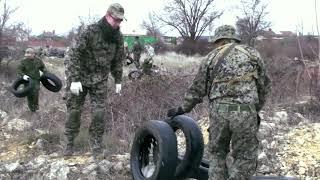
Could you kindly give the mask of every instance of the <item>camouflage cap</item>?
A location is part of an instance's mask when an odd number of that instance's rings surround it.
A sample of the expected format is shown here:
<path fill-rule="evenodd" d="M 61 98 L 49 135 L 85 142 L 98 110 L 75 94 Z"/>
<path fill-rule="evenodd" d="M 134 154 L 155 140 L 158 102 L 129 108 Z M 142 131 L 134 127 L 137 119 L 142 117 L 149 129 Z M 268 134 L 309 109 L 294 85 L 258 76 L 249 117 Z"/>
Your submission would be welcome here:
<path fill-rule="evenodd" d="M 240 42 L 241 40 L 237 37 L 235 28 L 233 26 L 229 25 L 223 25 L 219 27 L 215 30 L 215 34 L 213 38 L 212 42 L 215 42 L 220 39 L 234 39 Z"/>
<path fill-rule="evenodd" d="M 23 56 L 28 57 L 35 55 L 35 50 L 32 48 L 27 48 L 25 51 L 25 55 Z"/>
<path fill-rule="evenodd" d="M 113 16 L 120 19 L 124 19 L 124 8 L 118 3 L 114 3 L 110 5 L 107 11 L 109 13 Z"/>

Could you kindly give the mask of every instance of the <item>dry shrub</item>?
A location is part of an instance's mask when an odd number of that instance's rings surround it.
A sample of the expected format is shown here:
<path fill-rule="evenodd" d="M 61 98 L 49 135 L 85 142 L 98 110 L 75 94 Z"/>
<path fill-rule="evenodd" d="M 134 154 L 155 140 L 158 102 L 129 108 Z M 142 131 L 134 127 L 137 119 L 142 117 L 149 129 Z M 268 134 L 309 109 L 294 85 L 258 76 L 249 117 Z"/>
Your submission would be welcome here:
<path fill-rule="evenodd" d="M 270 58 L 274 58 L 285 57 L 292 58 L 296 57 L 301 58 L 303 57 L 304 59 L 313 60 L 318 59 L 317 55 L 318 45 L 317 39 L 314 38 L 310 36 L 305 36 L 303 37 L 290 37 L 282 39 L 267 39 L 262 41 L 258 41 L 257 46 L 257 47 L 263 56 L 263 57 Z M 299 48 L 299 44 L 300 42 L 300 46 Z M 300 52 L 300 48 L 301 46 L 301 50 Z"/>
<path fill-rule="evenodd" d="M 177 45 L 174 49 L 175 52 L 184 54 L 190 56 L 197 54 L 204 55 L 205 55 L 211 51 L 212 49 L 212 47 L 210 47 L 210 43 L 206 41 L 202 40 L 194 41 L 186 40 L 181 43 L 182 44 Z"/>

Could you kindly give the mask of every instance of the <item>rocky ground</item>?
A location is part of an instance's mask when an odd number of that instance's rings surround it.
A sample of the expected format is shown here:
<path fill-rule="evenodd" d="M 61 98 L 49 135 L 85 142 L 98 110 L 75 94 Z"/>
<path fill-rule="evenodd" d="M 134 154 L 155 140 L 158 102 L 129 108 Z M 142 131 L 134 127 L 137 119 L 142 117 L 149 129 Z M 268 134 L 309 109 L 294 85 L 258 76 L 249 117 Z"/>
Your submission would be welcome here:
<path fill-rule="evenodd" d="M 50 103 L 50 109 L 37 115 L 31 115 L 25 112 L 21 112 L 21 101 L 8 102 L 6 97 L 1 105 L 0 110 L 0 179 L 8 180 L 15 179 L 73 179 L 77 180 L 92 179 L 125 180 L 130 180 L 131 178 L 129 161 L 130 157 L 128 148 L 127 153 L 119 154 L 109 154 L 105 157 L 95 158 L 88 152 L 80 152 L 74 156 L 68 158 L 62 157 L 62 152 L 63 148 L 60 141 L 61 138 L 50 134 L 51 130 L 38 128 L 37 121 L 40 115 L 42 122 L 56 124 L 63 124 L 65 113 L 64 105 L 59 101 L 53 104 L 49 98 L 57 99 L 61 96 L 53 97 L 50 95 L 47 102 L 42 101 L 42 107 Z M 282 108 L 278 106 L 269 107 L 260 113 L 262 120 L 259 132 L 259 137 L 261 144 L 259 154 L 259 166 L 257 171 L 257 175 L 265 175 L 295 177 L 298 179 L 306 179 L 311 180 L 320 179 L 320 121 L 309 118 L 308 113 L 303 113 L 307 102 L 297 102 L 292 106 L 284 106 L 287 108 Z M 208 124 L 208 118 L 202 118 L 198 122 L 203 132 L 205 143 L 209 142 L 207 130 Z M 5 97 L 10 95 L 3 87 L 8 85 L 1 81 L 0 88 L 0 96 Z M 179 152 L 183 152 L 183 138 L 179 135 Z M 53 115 L 58 117 L 53 118 L 60 122 L 43 121 L 50 118 Z M 7 111 L 2 110 L 2 106 L 8 106 Z M 8 108 L 17 106 L 18 103 L 19 108 L 13 109 Z M 55 67 L 48 64 L 49 69 Z M 316 106 L 317 112 L 320 106 Z M 28 134 L 34 134 L 30 138 Z M 203 157 L 208 158 L 207 153 Z M 13 114 L 20 114 L 18 117 Z M 297 108 L 301 110 L 292 110 Z"/>
<path fill-rule="evenodd" d="M 320 123 L 311 123 L 299 113 L 290 114 L 284 110 L 278 110 L 280 111 L 268 112 L 268 114 L 264 111 L 261 112 L 262 120 L 258 136 L 260 140 L 259 165 L 257 171 L 257 175 L 284 176 L 291 177 L 295 177 L 299 179 L 320 179 Z M 207 119 L 203 119 L 200 123 L 201 128 L 203 129 L 205 144 L 208 140 L 208 133 L 204 129 L 208 128 Z M 292 118 L 301 122 L 298 125 L 293 127 L 288 125 L 288 121 Z"/>
<path fill-rule="evenodd" d="M 0 136 L 1 141 L 0 150 L 0 179 L 96 179 L 100 177 L 103 179 L 130 179 L 129 153 L 123 154 L 112 155 L 99 159 L 94 158 L 88 153 L 84 153 L 67 158 L 61 157 L 61 151 L 53 152 L 49 154 L 43 150 L 48 140 L 44 138 L 42 139 L 40 135 L 47 133 L 43 130 L 38 129 L 34 130 L 39 133 L 39 138 L 29 143 L 23 143 L 15 141 L 21 132 L 31 128 L 33 124 L 24 119 L 9 119 L 6 112 L 0 110 L 0 121 L 2 128 Z M 259 138 L 261 141 L 261 145 L 259 157 L 259 167 L 256 175 L 269 175 L 295 177 L 301 179 L 320 179 L 320 123 L 311 123 L 302 115 L 298 113 L 289 113 L 283 109 L 270 112 L 261 112 L 262 121 L 259 133 Z M 198 122 L 203 131 L 205 143 L 208 143 L 208 134 L 206 128 L 208 125 L 208 119 L 204 118 Z M 292 127 L 288 125 L 289 119 L 294 119 L 300 121 L 299 125 Z"/>

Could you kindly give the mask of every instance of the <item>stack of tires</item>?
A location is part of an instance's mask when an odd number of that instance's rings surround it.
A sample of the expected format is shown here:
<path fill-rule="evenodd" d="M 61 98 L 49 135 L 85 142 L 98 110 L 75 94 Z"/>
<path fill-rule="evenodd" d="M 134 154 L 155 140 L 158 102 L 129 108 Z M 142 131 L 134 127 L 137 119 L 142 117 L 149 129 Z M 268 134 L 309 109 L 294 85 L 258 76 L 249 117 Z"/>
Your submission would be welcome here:
<path fill-rule="evenodd" d="M 130 163 L 132 176 L 134 180 L 180 180 L 188 178 L 193 178 L 201 180 L 208 179 L 208 170 L 209 164 L 202 159 L 204 148 L 203 136 L 200 129 L 194 120 L 187 116 L 181 115 L 171 119 L 167 119 L 163 121 L 153 120 L 148 122 L 136 132 L 132 146 Z M 178 155 L 177 138 L 175 133 L 177 130 L 181 130 L 185 137 L 186 147 L 184 155 Z"/>
<path fill-rule="evenodd" d="M 34 80 L 31 79 L 25 80 L 21 77 L 18 77 L 13 83 L 10 89 L 9 89 L 16 97 L 21 98 L 27 96 L 32 90 L 34 86 Z M 62 83 L 60 79 L 55 75 L 51 73 L 45 73 L 40 77 L 40 81 L 45 88 L 52 92 L 59 92 L 62 87 Z"/>

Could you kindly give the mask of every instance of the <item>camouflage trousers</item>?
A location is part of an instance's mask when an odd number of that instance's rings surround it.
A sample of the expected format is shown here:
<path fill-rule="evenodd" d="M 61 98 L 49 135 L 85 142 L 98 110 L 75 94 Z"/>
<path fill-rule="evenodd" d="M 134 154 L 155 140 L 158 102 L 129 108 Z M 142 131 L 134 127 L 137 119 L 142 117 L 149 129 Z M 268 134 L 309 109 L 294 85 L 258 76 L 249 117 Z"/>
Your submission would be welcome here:
<path fill-rule="evenodd" d="M 153 62 L 152 64 L 151 61 L 153 59 L 148 59 L 144 61 L 142 65 L 143 73 L 148 74 L 146 75 L 151 75 L 152 71 Z"/>
<path fill-rule="evenodd" d="M 210 104 L 209 148 L 208 148 L 211 158 L 210 157 L 209 180 L 248 180 L 255 173 L 257 165 L 258 148 L 259 142 L 257 138 L 258 127 L 257 116 L 254 106 L 250 106 L 251 108 L 221 108 L 219 104 Z M 227 167 L 226 158 L 230 151 L 234 161 Z"/>
<path fill-rule="evenodd" d="M 30 111 L 34 112 L 39 109 L 39 98 L 40 82 L 38 81 L 34 81 L 34 86 L 32 90 L 28 95 L 27 97 L 28 107 Z"/>
<path fill-rule="evenodd" d="M 105 111 L 105 100 L 107 96 L 107 87 L 106 83 L 100 83 L 96 85 L 89 87 L 83 86 L 83 91 L 77 96 L 72 94 L 67 86 L 66 100 L 67 112 L 67 117 L 65 125 L 65 135 L 67 139 L 67 143 L 72 145 L 75 138 L 79 132 L 81 123 L 80 123 L 82 108 L 84 104 L 86 95 L 89 94 L 90 96 L 91 121 L 89 129 L 90 142 L 94 142 L 100 146 L 102 142 L 102 137 L 104 132 L 105 126 L 105 117 L 104 119 Z"/>
<path fill-rule="evenodd" d="M 133 55 L 133 62 L 135 65 L 138 70 L 140 67 L 140 60 L 141 54 L 135 53 Z"/>

